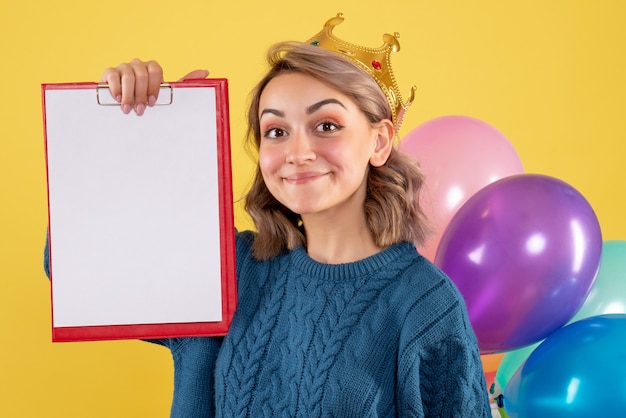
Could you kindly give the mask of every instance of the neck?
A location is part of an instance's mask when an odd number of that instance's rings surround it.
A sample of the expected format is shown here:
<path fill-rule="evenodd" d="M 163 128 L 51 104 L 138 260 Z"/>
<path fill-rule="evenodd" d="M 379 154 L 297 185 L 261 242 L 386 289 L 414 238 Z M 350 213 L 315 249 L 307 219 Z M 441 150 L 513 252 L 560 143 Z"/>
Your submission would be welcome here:
<path fill-rule="evenodd" d="M 340 217 L 329 215 L 321 215 L 302 217 L 306 233 L 307 247 L 307 253 L 313 259 L 324 264 L 339 264 L 352 262 L 360 260 L 380 252 L 383 249 L 377 246 L 371 233 L 367 227 L 364 212 L 360 216 Z"/>

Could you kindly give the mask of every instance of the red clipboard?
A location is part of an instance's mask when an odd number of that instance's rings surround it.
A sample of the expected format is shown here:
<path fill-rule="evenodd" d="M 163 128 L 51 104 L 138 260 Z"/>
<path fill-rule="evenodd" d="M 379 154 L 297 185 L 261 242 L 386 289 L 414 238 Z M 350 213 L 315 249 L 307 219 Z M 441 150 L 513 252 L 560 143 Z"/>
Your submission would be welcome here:
<path fill-rule="evenodd" d="M 56 342 L 122 339 L 151 339 L 190 336 L 217 336 L 227 334 L 237 303 L 235 269 L 235 233 L 233 215 L 227 79 L 201 79 L 161 85 L 158 103 L 140 116 L 123 113 L 105 85 L 94 83 L 42 84 L 42 93 L 47 176 L 52 323 L 52 340 Z"/>

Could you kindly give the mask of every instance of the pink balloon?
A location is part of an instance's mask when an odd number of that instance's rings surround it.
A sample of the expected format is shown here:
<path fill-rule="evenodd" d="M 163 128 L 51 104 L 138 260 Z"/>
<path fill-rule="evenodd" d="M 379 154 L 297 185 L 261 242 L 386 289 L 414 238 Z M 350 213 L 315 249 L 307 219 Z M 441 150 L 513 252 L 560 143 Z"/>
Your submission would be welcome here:
<path fill-rule="evenodd" d="M 423 208 L 432 226 L 433 234 L 427 242 L 419 248 L 421 254 L 433 261 L 441 236 L 453 216 L 464 202 L 476 192 L 485 186 L 501 178 L 522 173 L 523 169 L 521 161 L 512 145 L 503 134 L 490 125 L 477 119 L 465 116 L 444 116 L 429 121 L 410 131 L 399 144 L 399 149 L 413 155 L 419 162 L 426 176 L 426 184 L 420 196 Z"/>

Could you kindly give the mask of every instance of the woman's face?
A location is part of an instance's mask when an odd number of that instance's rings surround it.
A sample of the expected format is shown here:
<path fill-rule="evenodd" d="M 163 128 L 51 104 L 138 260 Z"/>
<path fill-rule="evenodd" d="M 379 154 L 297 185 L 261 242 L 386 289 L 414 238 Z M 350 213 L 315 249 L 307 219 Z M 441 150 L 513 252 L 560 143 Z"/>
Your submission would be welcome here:
<path fill-rule="evenodd" d="M 377 152 L 380 128 L 371 124 L 353 101 L 339 91 L 316 79 L 299 73 L 285 73 L 274 78 L 267 84 L 260 97 L 259 116 L 261 137 L 259 152 L 259 166 L 266 185 L 273 196 L 287 208 L 303 217 L 323 213 L 334 215 L 344 211 L 363 211 L 363 203 L 365 198 L 367 175 L 371 159 Z"/>

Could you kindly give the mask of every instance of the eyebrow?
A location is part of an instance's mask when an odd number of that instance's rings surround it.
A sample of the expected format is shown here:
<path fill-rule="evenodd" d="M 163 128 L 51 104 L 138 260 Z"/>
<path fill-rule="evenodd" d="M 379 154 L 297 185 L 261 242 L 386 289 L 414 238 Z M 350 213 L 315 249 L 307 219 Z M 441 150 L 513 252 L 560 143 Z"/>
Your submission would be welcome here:
<path fill-rule="evenodd" d="M 316 103 L 306 108 L 306 113 L 310 115 L 318 110 L 322 107 L 329 104 L 337 104 L 346 109 L 348 109 L 338 100 L 333 98 L 329 98 Z M 266 108 L 261 111 L 259 118 L 266 114 L 273 114 L 279 117 L 285 117 L 285 113 L 279 110 L 270 108 Z"/>
<path fill-rule="evenodd" d="M 306 112 L 307 114 L 311 114 L 318 110 L 322 107 L 328 104 L 337 104 L 346 109 L 346 107 L 339 100 L 332 98 L 328 98 L 330 99 L 326 99 L 307 107 Z"/>
<path fill-rule="evenodd" d="M 267 109 L 263 109 L 259 117 L 260 120 L 265 114 L 273 114 L 279 117 L 285 117 L 285 113 L 276 109 L 266 108 Z"/>

